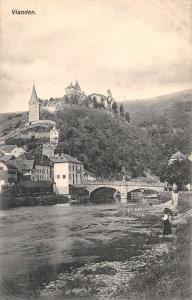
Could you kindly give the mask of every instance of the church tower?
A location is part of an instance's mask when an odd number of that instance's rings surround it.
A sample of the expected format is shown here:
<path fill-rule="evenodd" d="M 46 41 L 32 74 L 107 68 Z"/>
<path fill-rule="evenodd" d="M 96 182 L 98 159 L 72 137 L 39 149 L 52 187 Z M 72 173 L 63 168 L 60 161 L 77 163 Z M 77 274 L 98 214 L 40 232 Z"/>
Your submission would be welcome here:
<path fill-rule="evenodd" d="M 59 141 L 60 133 L 59 128 L 58 130 L 54 124 L 54 127 L 51 129 L 50 134 L 50 143 L 56 145 L 57 145 Z"/>
<path fill-rule="evenodd" d="M 29 123 L 36 122 L 34 121 L 39 121 L 40 119 L 40 106 L 37 96 L 36 90 L 34 85 L 33 85 L 31 97 L 29 103 Z"/>

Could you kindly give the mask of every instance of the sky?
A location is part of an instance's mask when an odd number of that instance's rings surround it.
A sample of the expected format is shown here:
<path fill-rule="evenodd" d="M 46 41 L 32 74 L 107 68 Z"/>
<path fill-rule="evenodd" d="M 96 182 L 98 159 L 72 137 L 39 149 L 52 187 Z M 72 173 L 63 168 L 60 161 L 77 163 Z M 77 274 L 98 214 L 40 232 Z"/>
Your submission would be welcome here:
<path fill-rule="evenodd" d="M 0 2 L 0 13 L 1 17 L 0 32 L 1 51 L 0 56 L 0 112 L 17 111 L 27 111 L 33 83 L 35 83 L 38 96 L 43 99 L 48 99 L 52 97 L 62 97 L 65 93 L 65 87 L 71 82 L 78 80 L 82 89 L 87 95 L 94 92 L 106 94 L 107 88 L 111 90 L 114 97 L 117 101 L 121 101 L 148 98 L 191 88 L 192 68 L 191 54 L 192 36 L 191 32 L 192 26 L 192 0 L 72 0 L 5 0 Z M 25 10 L 35 10 L 36 15 L 12 15 L 12 9 Z"/>

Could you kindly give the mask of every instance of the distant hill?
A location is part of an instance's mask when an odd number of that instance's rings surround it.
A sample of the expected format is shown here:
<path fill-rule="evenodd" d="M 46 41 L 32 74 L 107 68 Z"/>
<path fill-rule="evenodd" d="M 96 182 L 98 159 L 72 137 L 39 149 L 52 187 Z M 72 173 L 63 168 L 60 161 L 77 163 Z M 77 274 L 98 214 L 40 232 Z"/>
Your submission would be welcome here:
<path fill-rule="evenodd" d="M 181 103 L 190 102 L 191 104 L 192 98 L 192 90 L 186 90 L 188 91 L 183 91 L 166 95 L 148 99 L 138 100 L 128 101 L 123 103 L 125 110 L 128 110 L 131 116 L 132 121 L 137 124 L 141 124 L 148 119 L 149 120 L 156 117 L 157 116 L 163 115 L 166 111 L 172 109 L 177 103 Z"/>
<path fill-rule="evenodd" d="M 187 155 L 191 152 L 192 144 L 191 134 L 192 128 L 192 90 L 188 90 L 168 95 L 150 99 L 139 101 L 135 101 L 124 103 L 125 108 L 130 111 L 131 118 L 134 124 L 135 124 L 141 128 L 147 130 L 149 136 L 153 138 L 153 140 L 161 153 L 168 158 L 176 151 L 180 151 Z"/>

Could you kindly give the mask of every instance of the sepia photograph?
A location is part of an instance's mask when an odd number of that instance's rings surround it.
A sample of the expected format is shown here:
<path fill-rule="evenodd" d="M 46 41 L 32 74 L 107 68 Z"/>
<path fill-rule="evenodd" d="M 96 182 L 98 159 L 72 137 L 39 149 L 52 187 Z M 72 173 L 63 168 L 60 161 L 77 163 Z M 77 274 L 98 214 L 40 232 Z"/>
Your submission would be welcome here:
<path fill-rule="evenodd" d="M 0 300 L 192 300 L 192 0 L 0 0 Z"/>

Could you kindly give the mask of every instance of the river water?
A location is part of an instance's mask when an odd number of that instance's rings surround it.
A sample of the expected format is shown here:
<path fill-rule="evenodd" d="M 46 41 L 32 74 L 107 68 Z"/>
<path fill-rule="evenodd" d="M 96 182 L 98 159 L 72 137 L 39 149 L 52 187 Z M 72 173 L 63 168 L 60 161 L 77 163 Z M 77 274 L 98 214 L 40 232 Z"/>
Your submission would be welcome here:
<path fill-rule="evenodd" d="M 149 245 L 158 242 L 158 235 L 160 231 L 160 216 L 148 209 L 134 205 L 121 206 L 120 204 L 93 205 L 85 206 L 74 206 L 67 204 L 60 204 L 62 205 L 17 208 L 4 211 L 0 211 L 0 284 L 1 292 L 0 296 L 16 296 L 20 299 L 28 299 L 36 296 L 37 292 L 52 280 L 55 280 L 60 272 L 69 271 L 71 267 L 75 268 L 89 262 L 112 261 L 121 261 L 137 255 Z"/>

